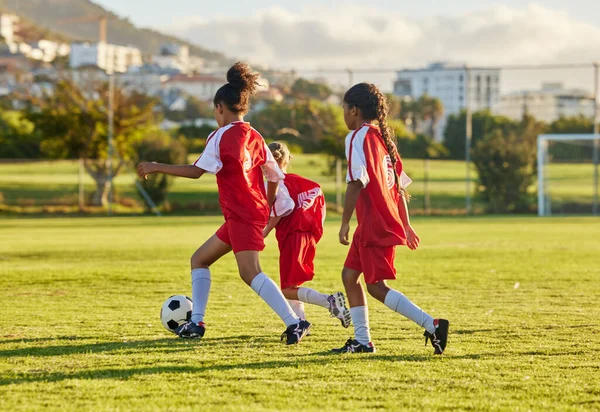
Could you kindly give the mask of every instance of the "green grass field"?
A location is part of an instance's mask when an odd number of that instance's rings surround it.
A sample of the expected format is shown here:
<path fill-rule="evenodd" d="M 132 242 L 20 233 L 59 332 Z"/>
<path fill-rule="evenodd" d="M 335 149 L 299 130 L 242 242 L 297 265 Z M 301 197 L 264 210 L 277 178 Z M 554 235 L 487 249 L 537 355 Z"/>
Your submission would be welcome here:
<path fill-rule="evenodd" d="M 202 341 L 182 341 L 163 330 L 158 317 L 162 301 L 172 294 L 190 293 L 189 256 L 221 223 L 218 217 L 115 218 L 47 219 L 0 219 L 0 410 L 320 410 L 591 410 L 600 408 L 600 235 L 599 218 L 415 218 L 414 223 L 423 241 L 419 251 L 398 250 L 399 280 L 391 284 L 432 314 L 452 320 L 447 354 L 435 358 L 417 326 L 370 299 L 370 318 L 377 354 L 339 356 L 328 354 L 330 348 L 341 346 L 353 331 L 341 328 L 321 307 L 307 307 L 307 314 L 314 325 L 312 335 L 299 345 L 290 348 L 278 342 L 284 326 L 238 277 L 232 255 L 213 266 L 213 283 L 207 316 L 208 330 Z M 335 291 L 341 288 L 339 273 L 347 249 L 336 242 L 338 221 L 329 221 L 317 254 L 317 275 L 311 286 L 323 291 Z M 277 279 L 277 247 L 273 237 L 262 255 L 263 269 Z"/>
<path fill-rule="evenodd" d="M 30 208 L 34 211 L 45 205 L 75 205 L 77 201 L 77 163 L 70 161 L 51 161 L 53 162 L 5 163 L 0 165 L 0 194 L 4 204 L 14 207 Z M 589 164 L 551 164 L 548 169 L 549 189 L 556 213 L 563 213 L 562 204 L 573 203 L 586 205 L 580 212 L 590 213 L 593 196 L 593 166 Z M 430 206 L 435 214 L 461 214 L 465 209 L 465 163 L 459 161 L 437 160 L 430 162 L 429 184 Z M 169 200 L 174 207 L 196 209 L 201 204 L 212 206 L 213 211 L 217 207 L 218 197 L 213 176 L 205 176 L 199 180 L 177 179 L 170 192 Z M 312 179 L 321 183 L 329 204 L 335 204 L 335 178 L 327 174 L 328 166 L 326 157 L 319 155 L 295 155 L 290 171 Z M 415 180 L 409 189 L 413 197 L 411 208 L 414 212 L 420 212 L 424 206 L 424 164 L 422 160 L 406 159 L 404 162 L 407 173 Z M 137 195 L 134 183 L 135 177 L 130 169 L 116 178 L 115 184 L 119 195 L 137 199 L 141 207 L 142 199 Z M 85 174 L 85 190 L 87 197 L 94 192 L 94 181 Z M 482 211 L 485 205 L 475 200 L 475 211 Z M 472 172 L 473 181 L 472 190 L 476 190 L 476 170 Z M 131 209 L 117 208 L 117 212 L 132 213 Z M 190 155 L 190 162 L 196 159 L 197 155 Z M 140 207 L 133 211 L 142 211 Z"/>

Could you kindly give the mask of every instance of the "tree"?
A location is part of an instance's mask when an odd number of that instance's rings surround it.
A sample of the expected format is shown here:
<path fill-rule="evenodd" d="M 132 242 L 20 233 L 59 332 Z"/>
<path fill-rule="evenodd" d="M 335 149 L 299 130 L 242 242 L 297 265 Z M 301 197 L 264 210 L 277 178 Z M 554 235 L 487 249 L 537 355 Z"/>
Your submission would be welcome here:
<path fill-rule="evenodd" d="M 423 132 L 432 139 L 436 138 L 439 122 L 443 115 L 444 111 L 442 102 L 437 98 L 426 95 L 422 95 L 418 100 L 416 105 L 419 115 L 420 120 L 428 126 Z"/>
<path fill-rule="evenodd" d="M 187 157 L 187 151 L 183 139 L 175 139 L 155 127 L 147 132 L 142 140 L 135 144 L 135 159 L 136 163 L 142 161 L 154 161 L 162 163 L 175 164 L 181 164 L 186 163 Z M 167 202 L 167 198 L 169 189 L 173 184 L 174 178 L 165 174 L 152 174 L 141 180 L 142 186 L 146 191 L 155 204 L 159 206 Z M 151 207 L 145 203 L 147 211 Z"/>
<path fill-rule="evenodd" d="M 325 84 L 314 82 L 312 82 L 302 78 L 298 78 L 294 83 L 291 88 L 291 93 L 294 98 L 300 100 L 308 100 L 312 99 L 321 100 L 325 100 L 330 97 L 333 93 L 331 89 Z"/>
<path fill-rule="evenodd" d="M 40 136 L 35 130 L 34 124 L 25 118 L 22 113 L 14 111 L 0 111 L 0 157 L 15 159 L 36 158 L 40 157 Z"/>
<path fill-rule="evenodd" d="M 292 103 L 278 102 L 272 103 L 263 110 L 252 115 L 250 120 L 264 135 L 266 139 L 284 140 L 290 143 L 299 145 L 307 152 L 321 152 L 330 154 L 336 157 L 344 157 L 344 139 L 348 132 L 347 128 L 343 119 L 343 109 L 336 105 L 328 104 L 314 99 L 309 101 Z"/>
<path fill-rule="evenodd" d="M 590 147 L 583 145 L 570 144 L 567 142 L 551 141 L 548 150 L 549 155 L 556 161 L 571 161 L 576 160 L 580 161 L 584 160 L 591 161 L 593 156 L 593 151 Z M 561 117 L 550 124 L 548 129 L 548 133 L 557 134 L 589 134 L 593 133 L 593 121 L 583 115 L 569 117 Z"/>
<path fill-rule="evenodd" d="M 501 135 L 505 135 L 517 126 L 518 122 L 510 119 L 504 116 L 493 115 L 489 110 L 482 110 L 474 113 L 472 117 L 472 147 L 474 147 L 480 139 L 496 130 L 500 131 Z M 459 115 L 454 114 L 449 116 L 444 134 L 444 144 L 448 150 L 450 159 L 465 159 L 466 121 L 466 113 L 463 109 Z"/>
<path fill-rule="evenodd" d="M 472 157 L 474 164 L 478 171 L 479 187 L 479 194 L 488 205 L 488 210 L 493 213 L 522 212 L 530 211 L 533 200 L 532 186 L 535 181 L 536 171 L 536 148 L 537 136 L 544 131 L 545 125 L 526 115 L 518 125 L 504 132 L 499 128 L 492 130 L 476 143 L 472 152 Z"/>
<path fill-rule="evenodd" d="M 26 112 L 26 118 L 30 120 L 43 138 L 41 145 L 42 152 L 52 158 L 76 158 L 83 159 L 85 168 L 96 183 L 96 190 L 92 198 L 92 204 L 106 206 L 110 190 L 109 173 L 113 176 L 118 175 L 125 163 L 131 159 L 133 152 L 133 144 L 143 138 L 143 129 L 154 122 L 154 112 L 155 100 L 137 93 L 127 94 L 116 88 L 114 94 L 114 148 L 119 161 L 109 170 L 108 153 L 108 84 L 95 84 L 88 90 L 83 90 L 70 80 L 61 80 L 55 86 L 53 91 L 40 98 L 31 97 L 29 107 Z"/>

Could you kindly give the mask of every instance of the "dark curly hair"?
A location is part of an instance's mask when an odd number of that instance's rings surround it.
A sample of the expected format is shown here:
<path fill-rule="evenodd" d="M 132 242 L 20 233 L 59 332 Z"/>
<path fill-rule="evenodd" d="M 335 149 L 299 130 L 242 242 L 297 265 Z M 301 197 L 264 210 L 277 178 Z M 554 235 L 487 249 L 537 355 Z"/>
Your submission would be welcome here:
<path fill-rule="evenodd" d="M 221 104 L 226 105 L 229 110 L 235 113 L 246 114 L 249 109 L 249 102 L 250 98 L 256 91 L 259 85 L 257 81 L 259 74 L 254 72 L 247 63 L 237 62 L 227 71 L 227 81 L 229 82 L 218 89 L 213 100 L 214 105 Z"/>

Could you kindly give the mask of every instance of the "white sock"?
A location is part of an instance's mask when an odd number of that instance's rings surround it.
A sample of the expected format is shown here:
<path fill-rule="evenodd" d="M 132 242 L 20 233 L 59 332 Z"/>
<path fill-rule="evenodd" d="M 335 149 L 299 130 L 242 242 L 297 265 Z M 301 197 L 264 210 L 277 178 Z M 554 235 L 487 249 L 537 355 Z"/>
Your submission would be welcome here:
<path fill-rule="evenodd" d="M 305 320 L 306 318 L 304 310 L 304 303 L 300 301 L 296 300 L 288 300 L 289 303 L 291 307 L 294 312 L 298 317 L 299 318 Z"/>
<path fill-rule="evenodd" d="M 193 306 L 191 320 L 196 323 L 203 322 L 206 310 L 207 303 L 211 285 L 211 281 L 210 270 L 206 268 L 197 268 L 191 270 L 192 282 L 192 296 Z"/>
<path fill-rule="evenodd" d="M 432 317 L 412 302 L 404 295 L 402 293 L 392 289 L 387 294 L 384 302 L 387 307 L 400 314 L 408 318 L 431 333 L 435 333 L 435 328 Z"/>
<path fill-rule="evenodd" d="M 250 286 L 271 308 L 282 320 L 285 323 L 286 327 L 299 323 L 299 318 L 295 314 L 276 283 L 265 274 L 261 272 L 253 279 Z"/>
<path fill-rule="evenodd" d="M 350 308 L 352 323 L 354 326 L 354 334 L 355 340 L 364 345 L 368 344 L 371 340 L 369 325 L 368 312 L 368 306 L 359 306 Z"/>
<path fill-rule="evenodd" d="M 300 301 L 320 306 L 329 309 L 330 305 L 328 299 L 329 295 L 324 294 L 320 293 L 315 290 L 309 288 L 301 287 L 298 290 L 298 298 Z"/>

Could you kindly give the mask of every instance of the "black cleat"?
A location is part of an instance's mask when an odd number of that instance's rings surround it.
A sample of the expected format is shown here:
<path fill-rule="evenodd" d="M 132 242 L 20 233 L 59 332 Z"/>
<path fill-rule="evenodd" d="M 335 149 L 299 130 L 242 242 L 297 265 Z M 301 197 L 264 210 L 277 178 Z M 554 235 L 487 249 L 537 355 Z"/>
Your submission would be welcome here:
<path fill-rule="evenodd" d="M 338 349 L 332 349 L 332 353 L 375 353 L 376 351 L 374 344 L 370 341 L 368 344 L 364 345 L 353 339 L 349 339 L 343 347 Z"/>
<path fill-rule="evenodd" d="M 434 326 L 436 327 L 436 331 L 432 334 L 427 331 L 423 332 L 426 339 L 425 344 L 426 346 L 429 339 L 431 343 L 434 349 L 434 354 L 439 355 L 443 354 L 446 348 L 449 330 L 449 321 L 444 319 L 434 319 Z"/>
<path fill-rule="evenodd" d="M 183 325 L 176 329 L 175 332 L 180 338 L 193 339 L 199 339 L 203 337 L 205 333 L 206 328 L 204 322 L 195 323 L 190 320 Z"/>
<path fill-rule="evenodd" d="M 286 340 L 286 345 L 298 344 L 308 333 L 311 327 L 311 323 L 305 320 L 300 320 L 299 324 L 291 325 L 282 333 L 281 337 L 281 341 Z"/>

